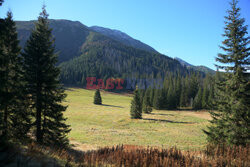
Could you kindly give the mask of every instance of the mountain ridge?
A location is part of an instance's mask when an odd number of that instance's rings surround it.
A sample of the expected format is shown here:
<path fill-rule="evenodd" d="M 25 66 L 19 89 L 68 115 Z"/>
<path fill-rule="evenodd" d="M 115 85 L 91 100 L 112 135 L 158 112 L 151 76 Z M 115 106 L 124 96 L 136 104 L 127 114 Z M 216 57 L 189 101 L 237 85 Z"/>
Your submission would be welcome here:
<path fill-rule="evenodd" d="M 122 34 L 125 36 L 130 40 L 125 40 L 118 36 L 114 37 L 114 33 L 111 34 L 113 35 L 108 35 L 104 33 L 96 32 L 98 31 L 93 30 L 94 28 L 89 27 L 85 25 L 78 21 L 74 21 L 63 19 L 50 19 L 49 21 L 50 23 L 50 27 L 53 29 L 52 34 L 56 37 L 55 44 L 57 53 L 58 52 L 60 52 L 59 61 L 59 63 L 70 60 L 70 59 L 81 55 L 81 50 L 83 43 L 85 43 L 88 35 L 92 33 L 97 33 L 102 35 L 108 38 L 129 46 L 139 49 L 140 49 L 153 52 L 158 52 L 151 47 L 143 43 L 138 40 L 134 39 L 126 34 L 118 30 L 113 30 Z M 32 20 L 30 21 L 15 21 L 16 23 L 19 38 L 21 47 L 24 47 L 25 43 L 27 40 L 31 32 L 34 27 L 36 20 Z M 74 46 L 70 49 L 64 49 L 67 48 L 66 44 L 70 45 L 74 44 Z"/>
<path fill-rule="evenodd" d="M 193 65 L 178 57 L 174 57 L 175 60 L 179 61 L 182 65 L 188 67 L 186 68 L 190 68 L 206 73 L 215 74 L 215 71 L 212 69 L 208 67 L 203 65 L 199 65 L 197 66 Z"/>

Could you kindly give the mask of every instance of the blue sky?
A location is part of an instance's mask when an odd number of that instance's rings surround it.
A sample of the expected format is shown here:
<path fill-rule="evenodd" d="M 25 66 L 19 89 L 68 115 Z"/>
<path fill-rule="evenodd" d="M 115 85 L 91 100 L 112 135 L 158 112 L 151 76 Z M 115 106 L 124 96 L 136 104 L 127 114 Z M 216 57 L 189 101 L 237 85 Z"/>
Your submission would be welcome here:
<path fill-rule="evenodd" d="M 81 22 L 88 26 L 96 25 L 113 29 L 118 29 L 139 40 L 153 47 L 158 51 L 171 57 L 178 57 L 194 65 L 205 65 L 211 68 L 215 69 L 214 64 L 217 53 L 222 51 L 218 47 L 223 39 L 221 35 L 223 33 L 224 21 L 224 17 L 229 6 L 229 0 L 6 0 L 0 10 L 0 17 L 5 17 L 7 11 L 11 9 L 15 20 L 33 20 L 37 18 L 41 10 L 44 1 L 51 19 L 67 19 Z M 240 0 L 239 7 L 240 5 L 242 15 L 246 20 L 246 24 L 250 26 L 250 0 Z"/>

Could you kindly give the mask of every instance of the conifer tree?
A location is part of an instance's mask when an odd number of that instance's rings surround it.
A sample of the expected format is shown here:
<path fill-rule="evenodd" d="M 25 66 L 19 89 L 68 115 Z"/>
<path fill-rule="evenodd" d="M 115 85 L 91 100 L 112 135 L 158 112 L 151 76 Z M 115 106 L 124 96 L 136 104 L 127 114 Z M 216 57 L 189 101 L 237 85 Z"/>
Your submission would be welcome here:
<path fill-rule="evenodd" d="M 194 99 L 198 91 L 199 86 L 198 81 L 198 75 L 194 73 L 190 76 L 190 79 L 188 81 L 188 91 L 187 89 L 188 93 L 187 92 L 188 96 L 188 103 L 190 103 L 190 99 Z"/>
<path fill-rule="evenodd" d="M 142 107 L 139 95 L 137 88 L 134 92 L 134 96 L 132 101 L 131 104 L 130 115 L 132 119 L 141 119 L 142 117 Z"/>
<path fill-rule="evenodd" d="M 202 97 L 201 102 L 202 100 L 202 107 L 203 109 L 207 109 L 208 107 L 208 97 L 209 95 L 208 86 L 206 82 L 204 86 L 203 85 L 204 89 L 203 87 Z"/>
<path fill-rule="evenodd" d="M 7 109 L 9 113 L 9 117 L 10 125 L 10 130 L 12 134 L 12 138 L 18 139 L 23 141 L 28 138 L 27 134 L 30 128 L 31 121 L 30 114 L 31 114 L 28 108 L 27 98 L 25 96 L 25 88 L 23 75 L 22 62 L 22 58 L 19 56 L 21 49 L 19 46 L 19 42 L 17 34 L 16 27 L 15 23 L 12 18 L 12 13 L 8 11 L 5 21 L 6 31 L 6 38 L 4 38 L 4 43 L 6 51 L 5 56 L 9 58 L 8 73 L 7 75 L 8 79 L 7 89 L 8 91 L 9 99 L 6 99 L 9 103 L 6 109 Z"/>
<path fill-rule="evenodd" d="M 145 96 L 145 90 L 143 89 L 139 89 L 138 91 L 140 99 L 141 104 L 143 104 L 144 94 Z"/>
<path fill-rule="evenodd" d="M 1 54 L 1 65 L 0 70 L 1 76 L 0 95 L 1 93 L 0 102 L 1 100 L 0 112 L 2 116 L 1 121 L 3 129 L 3 134 L 7 140 L 11 138 L 14 140 L 19 141 L 27 139 L 27 134 L 29 130 L 30 120 L 29 114 L 27 111 L 27 105 L 26 100 L 24 94 L 24 87 L 22 75 L 23 74 L 21 65 L 22 63 L 21 59 L 19 55 L 20 51 L 19 43 L 16 30 L 15 23 L 12 18 L 12 13 L 8 11 L 7 18 L 2 21 L 4 28 L 1 40 L 1 50 L 3 51 Z"/>
<path fill-rule="evenodd" d="M 5 148 L 6 139 L 4 139 L 3 132 L 4 128 L 3 119 L 3 110 L 4 106 L 3 104 L 3 100 L 4 88 L 3 90 L 6 81 L 5 81 L 3 77 L 0 77 L 0 144 L 2 147 L 0 148 L 0 152 L 4 150 Z M 4 72 L 3 67 L 5 66 L 4 59 L 4 42 L 3 38 L 4 38 L 5 23 L 4 19 L 0 18 L 0 76 L 3 76 Z M 0 6 L 2 6 L 3 0 L 0 0 Z"/>
<path fill-rule="evenodd" d="M 188 102 L 188 85 L 187 87 L 188 83 L 187 77 L 182 79 L 183 81 L 181 90 L 180 101 L 180 106 L 182 107 L 186 107 Z"/>
<path fill-rule="evenodd" d="M 198 110 L 202 108 L 202 88 L 200 87 L 196 96 L 194 99 L 193 109 Z"/>
<path fill-rule="evenodd" d="M 226 54 L 218 54 L 216 60 L 221 64 L 216 66 L 220 69 L 225 70 L 222 81 L 216 83 L 216 101 L 218 102 L 217 111 L 215 112 L 211 112 L 212 119 L 211 124 L 205 132 L 207 135 L 209 143 L 218 144 L 225 143 L 231 145 L 244 145 L 249 144 L 250 140 L 250 135 L 249 131 L 250 127 L 250 89 L 249 78 L 247 78 L 247 68 L 250 63 L 249 54 L 250 56 L 250 48 L 247 46 L 250 42 L 250 38 L 246 36 L 247 34 L 247 26 L 244 25 L 245 19 L 240 17 L 240 10 L 237 6 L 238 2 L 237 0 L 232 0 L 231 6 L 231 10 L 228 11 L 228 16 L 224 18 L 226 19 L 225 26 L 225 33 L 222 35 L 226 38 L 222 43 L 224 44 L 220 48 L 224 50 Z"/>
<path fill-rule="evenodd" d="M 55 48 L 54 44 L 54 40 L 52 36 L 52 29 L 49 28 L 49 24 L 48 15 L 44 6 L 37 21 L 35 24 L 35 28 L 27 42 L 22 55 L 24 57 L 24 61 L 25 79 L 27 83 L 27 95 L 29 99 L 31 107 L 35 113 L 35 134 L 37 142 L 41 144 L 54 145 L 59 147 L 63 147 L 68 145 L 67 133 L 70 131 L 69 126 L 65 124 L 66 119 L 64 118 L 63 113 L 67 107 L 61 104 L 64 99 L 65 99 L 66 95 L 62 86 L 59 80 L 60 69 L 56 65 L 58 56 L 54 52 Z"/>
<path fill-rule="evenodd" d="M 211 109 L 215 109 L 214 104 L 214 84 L 212 84 L 209 91 L 208 100 L 208 107 L 207 105 L 208 109 L 213 110 Z"/>
<path fill-rule="evenodd" d="M 3 112 L 5 107 L 4 106 L 4 96 L 5 92 L 4 88 L 6 84 L 6 79 L 3 77 L 5 73 L 6 61 L 3 60 L 5 59 L 4 52 L 4 41 L 5 27 L 5 23 L 4 19 L 0 18 L 0 77 L 1 75 L 0 80 L 0 138 L 1 136 L 0 140 L 1 144 L 3 140 L 4 142 L 3 136 L 2 134 L 4 129 Z M 0 1 L 0 6 L 2 5 L 2 1 Z"/>
<path fill-rule="evenodd" d="M 167 109 L 170 109 L 171 110 L 176 108 L 176 100 L 175 91 L 173 87 L 173 85 L 174 84 L 170 83 L 167 95 Z"/>
<path fill-rule="evenodd" d="M 175 87 L 176 93 L 176 106 L 179 107 L 180 105 L 181 91 L 181 79 L 179 75 L 178 75 L 176 83 L 176 89 Z"/>
<path fill-rule="evenodd" d="M 216 104 L 215 99 L 215 76 L 212 76 L 210 83 L 210 88 L 208 98 L 208 109 L 213 110 L 214 109 L 215 110 L 216 109 L 216 105 L 215 102 Z"/>
<path fill-rule="evenodd" d="M 160 110 L 161 108 L 161 100 L 162 90 L 160 89 L 155 89 L 154 92 L 155 92 L 154 95 L 153 106 L 155 109 Z"/>
<path fill-rule="evenodd" d="M 144 113 L 151 113 L 152 111 L 152 107 L 150 105 L 150 96 L 149 92 L 150 94 L 149 90 L 146 90 L 146 92 L 144 96 L 143 101 L 142 109 Z"/>
<path fill-rule="evenodd" d="M 150 88 L 150 106 L 153 107 L 154 99 L 154 93 L 155 93 L 154 89 Z"/>
<path fill-rule="evenodd" d="M 94 99 L 94 104 L 101 105 L 102 104 L 102 100 L 101 95 L 99 90 L 98 88 L 95 92 Z"/>

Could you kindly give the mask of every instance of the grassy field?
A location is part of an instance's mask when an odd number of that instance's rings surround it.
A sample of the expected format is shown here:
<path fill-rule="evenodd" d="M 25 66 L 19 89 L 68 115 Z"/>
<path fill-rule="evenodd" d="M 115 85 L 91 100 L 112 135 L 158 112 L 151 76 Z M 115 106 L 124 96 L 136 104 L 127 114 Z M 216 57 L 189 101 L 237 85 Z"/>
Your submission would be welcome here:
<path fill-rule="evenodd" d="M 93 99 L 94 91 L 81 89 L 70 88 L 66 92 L 68 96 L 65 103 L 69 107 L 64 115 L 68 118 L 67 123 L 71 125 L 72 130 L 69 135 L 72 144 L 82 150 L 93 149 L 104 146 L 109 146 L 121 144 L 147 146 L 170 147 L 175 146 L 183 150 L 199 150 L 203 149 L 206 143 L 206 137 L 201 130 L 205 129 L 208 124 L 209 114 L 206 112 L 178 111 L 168 111 L 160 110 L 162 111 L 153 110 L 152 114 L 143 114 L 143 119 L 139 120 L 130 120 L 130 104 L 132 97 L 127 95 L 123 95 L 101 92 L 103 101 L 103 105 L 93 105 Z"/>

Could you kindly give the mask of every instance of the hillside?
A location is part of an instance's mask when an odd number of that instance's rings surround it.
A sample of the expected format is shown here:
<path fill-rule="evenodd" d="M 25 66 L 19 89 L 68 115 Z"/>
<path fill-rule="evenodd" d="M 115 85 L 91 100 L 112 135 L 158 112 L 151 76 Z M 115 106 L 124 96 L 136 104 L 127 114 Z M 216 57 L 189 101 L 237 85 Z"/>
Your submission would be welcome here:
<path fill-rule="evenodd" d="M 88 42 L 84 46 L 82 50 L 84 54 L 60 65 L 61 69 L 61 78 L 63 82 L 67 85 L 76 85 L 78 86 L 86 84 L 86 77 L 94 77 L 106 79 L 110 77 L 119 78 L 131 78 L 135 77 L 152 78 L 160 77 L 164 77 L 165 73 L 169 72 L 170 73 L 177 74 L 178 72 L 183 75 L 188 72 L 186 68 L 182 66 L 179 62 L 173 59 L 163 55 L 156 53 L 152 53 L 126 46 L 111 40 L 101 40 L 102 36 L 98 36 L 94 34 L 89 37 Z"/>
<path fill-rule="evenodd" d="M 123 78 L 128 78 L 137 77 L 148 78 L 165 77 L 166 73 L 184 75 L 192 71 L 196 71 L 196 69 L 188 69 L 180 64 L 178 61 L 155 51 L 154 49 L 143 43 L 130 37 L 124 33 L 116 30 L 112 30 L 99 27 L 92 27 L 90 28 L 77 21 L 61 20 L 50 20 L 50 26 L 53 30 L 52 33 L 55 38 L 55 42 L 56 50 L 59 55 L 59 62 L 58 64 L 61 68 L 61 80 L 65 85 L 76 86 L 82 86 L 86 84 L 86 77 L 94 77 L 106 79 L 110 77 Z M 17 21 L 16 24 L 21 46 L 23 47 L 31 32 L 34 27 L 34 21 Z"/>

